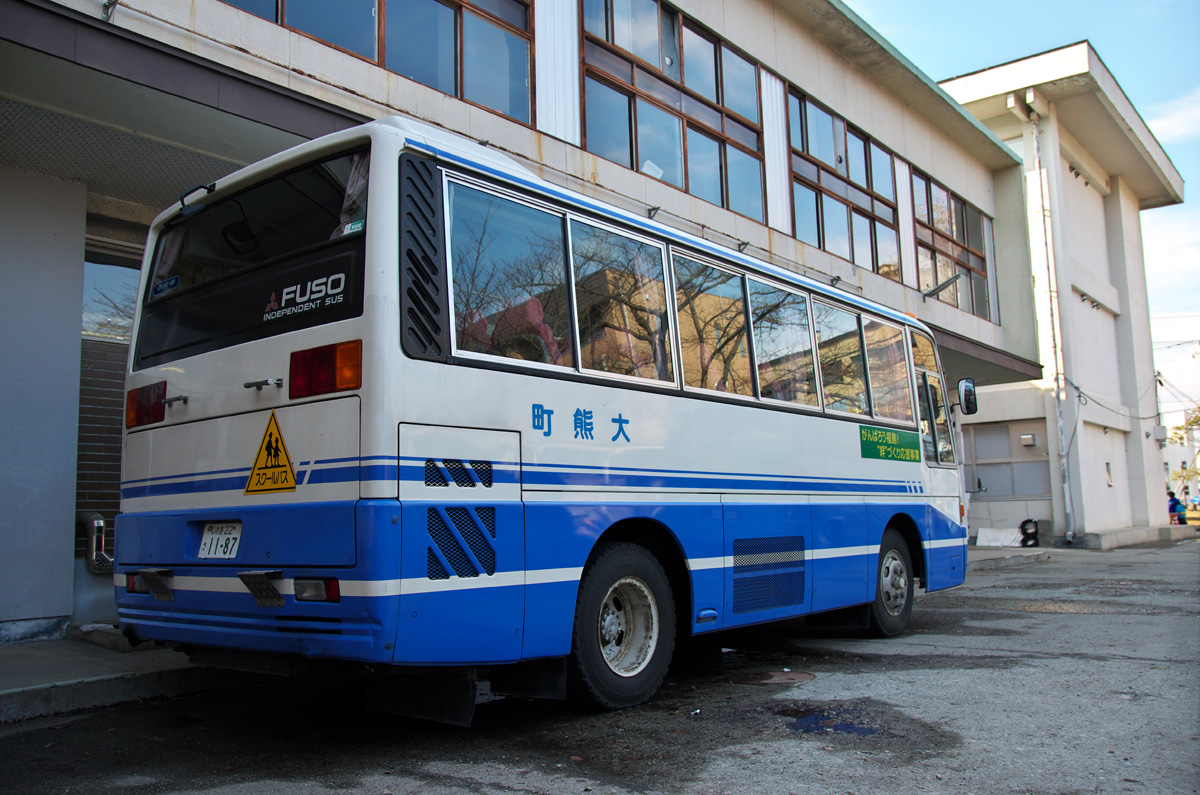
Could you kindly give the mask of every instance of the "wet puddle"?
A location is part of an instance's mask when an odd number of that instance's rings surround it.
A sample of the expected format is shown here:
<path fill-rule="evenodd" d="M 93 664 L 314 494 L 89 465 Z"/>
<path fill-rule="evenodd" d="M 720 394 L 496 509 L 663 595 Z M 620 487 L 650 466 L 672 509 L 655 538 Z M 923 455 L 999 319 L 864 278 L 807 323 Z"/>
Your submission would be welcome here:
<path fill-rule="evenodd" d="M 803 733 L 819 734 L 836 732 L 861 736 L 868 736 L 878 733 L 880 729 L 862 725 L 856 722 L 852 713 L 834 709 L 801 705 L 797 707 L 777 711 L 779 715 L 794 719 L 786 725 L 790 729 Z"/>

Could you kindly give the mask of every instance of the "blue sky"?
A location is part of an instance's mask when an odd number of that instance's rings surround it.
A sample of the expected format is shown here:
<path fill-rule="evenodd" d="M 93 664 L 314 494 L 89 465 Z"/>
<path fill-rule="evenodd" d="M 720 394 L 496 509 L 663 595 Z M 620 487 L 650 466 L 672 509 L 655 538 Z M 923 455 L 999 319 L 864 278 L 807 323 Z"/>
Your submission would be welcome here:
<path fill-rule="evenodd" d="M 1168 385 L 1160 394 L 1163 412 L 1171 412 L 1200 400 L 1200 209 L 1200 117 L 1200 0 L 1143 0 L 1136 2 L 1105 0 L 1011 0 L 999 3 L 982 3 L 960 0 L 842 0 L 928 76 L 939 81 L 1088 39 L 1159 141 L 1185 181 L 1185 204 L 1141 213 L 1157 367 Z"/>

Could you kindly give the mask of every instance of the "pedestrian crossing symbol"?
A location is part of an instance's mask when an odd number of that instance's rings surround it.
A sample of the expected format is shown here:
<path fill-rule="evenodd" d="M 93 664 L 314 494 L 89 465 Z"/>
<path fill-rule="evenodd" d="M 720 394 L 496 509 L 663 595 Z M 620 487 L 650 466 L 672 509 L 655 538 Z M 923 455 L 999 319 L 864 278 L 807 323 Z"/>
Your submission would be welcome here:
<path fill-rule="evenodd" d="M 296 478 L 294 469 L 275 414 L 272 410 L 268 423 L 246 485 L 244 495 L 294 491 L 296 487 Z"/>

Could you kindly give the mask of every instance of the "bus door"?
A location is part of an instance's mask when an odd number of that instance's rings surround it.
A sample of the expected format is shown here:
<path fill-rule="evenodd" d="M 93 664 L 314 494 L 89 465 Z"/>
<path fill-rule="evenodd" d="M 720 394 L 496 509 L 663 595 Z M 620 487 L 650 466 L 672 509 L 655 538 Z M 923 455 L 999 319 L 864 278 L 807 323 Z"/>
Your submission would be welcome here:
<path fill-rule="evenodd" d="M 399 427 L 399 494 L 401 502 L 401 563 L 400 610 L 394 662 L 408 664 L 443 664 L 505 662 L 520 660 L 523 631 L 524 599 L 524 520 L 519 481 L 520 433 L 401 423 Z"/>

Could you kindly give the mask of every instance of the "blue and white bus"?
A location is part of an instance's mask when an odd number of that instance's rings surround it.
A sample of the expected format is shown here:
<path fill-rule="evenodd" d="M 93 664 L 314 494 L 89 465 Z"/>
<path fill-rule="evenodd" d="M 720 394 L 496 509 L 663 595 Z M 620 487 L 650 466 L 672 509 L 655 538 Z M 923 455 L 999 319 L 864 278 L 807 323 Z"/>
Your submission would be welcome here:
<path fill-rule="evenodd" d="M 930 330 L 909 316 L 543 181 L 496 151 L 417 123 L 390 117 L 300 145 L 186 195 L 154 222 L 149 236 L 129 366 L 121 513 L 116 522 L 115 587 L 121 625 L 131 637 L 182 644 L 199 660 L 239 666 L 327 660 L 385 674 L 404 669 L 444 685 L 394 690 L 397 711 L 468 721 L 478 671 L 500 691 L 580 696 L 610 709 L 649 700 L 663 680 L 677 640 L 719 630 L 855 607 L 879 636 L 901 633 L 909 621 L 916 581 L 931 591 L 963 582 L 967 541 L 953 421 Z M 957 393 L 962 411 L 974 410 L 973 384 L 962 382 Z"/>

